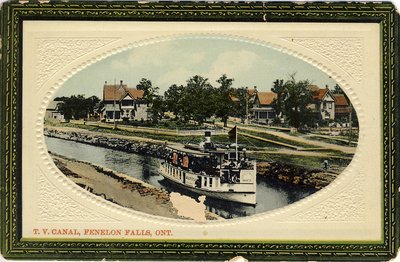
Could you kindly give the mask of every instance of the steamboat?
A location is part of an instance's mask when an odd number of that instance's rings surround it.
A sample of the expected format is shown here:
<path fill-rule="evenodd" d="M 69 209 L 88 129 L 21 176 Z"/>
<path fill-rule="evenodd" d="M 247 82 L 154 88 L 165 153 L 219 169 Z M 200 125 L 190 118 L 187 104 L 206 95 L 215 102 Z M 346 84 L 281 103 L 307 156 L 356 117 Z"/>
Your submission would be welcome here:
<path fill-rule="evenodd" d="M 236 127 L 229 132 L 231 137 L 232 130 L 236 139 L 235 147 L 217 148 L 211 140 L 211 131 L 205 131 L 205 140 L 198 145 L 172 146 L 167 147 L 168 153 L 164 160 L 160 166 L 160 172 L 166 179 L 190 191 L 213 198 L 253 205 L 256 205 L 256 161 L 247 158 L 245 148 L 239 148 L 237 142 L 237 133 Z"/>

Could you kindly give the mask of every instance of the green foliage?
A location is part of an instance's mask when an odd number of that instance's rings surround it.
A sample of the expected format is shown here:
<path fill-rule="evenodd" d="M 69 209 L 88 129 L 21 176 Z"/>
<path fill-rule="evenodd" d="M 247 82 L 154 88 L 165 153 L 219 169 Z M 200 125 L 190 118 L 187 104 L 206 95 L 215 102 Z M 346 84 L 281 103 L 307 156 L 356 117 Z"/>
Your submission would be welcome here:
<path fill-rule="evenodd" d="M 305 125 L 309 125 L 314 122 L 313 115 L 311 111 L 307 106 L 312 102 L 312 95 L 309 89 L 310 82 L 307 80 L 300 81 L 296 81 L 294 75 L 291 75 L 289 80 L 285 82 L 284 86 L 287 91 L 287 96 L 284 103 L 284 113 L 291 127 L 292 126 L 298 128 Z"/>
<path fill-rule="evenodd" d="M 234 91 L 232 87 L 232 82 L 233 84 L 234 79 L 229 78 L 224 74 L 216 81 L 221 85 L 214 91 L 214 95 L 213 98 L 214 98 L 213 102 L 215 109 L 215 116 L 221 118 L 224 123 L 225 128 L 227 125 L 227 121 L 234 111 L 235 103 L 231 100 L 234 95 Z"/>
<path fill-rule="evenodd" d="M 276 112 L 277 117 L 283 113 L 284 109 L 284 101 L 287 96 L 288 92 L 284 84 L 284 80 L 282 78 L 281 80 L 277 79 L 278 80 L 274 81 L 271 91 L 277 94 L 277 98 L 273 101 L 273 106 Z"/>
<path fill-rule="evenodd" d="M 272 89 L 273 92 L 277 93 L 278 98 L 274 101 L 273 105 L 277 111 L 277 117 L 280 112 L 285 116 L 287 121 L 290 126 L 297 128 L 307 125 L 309 126 L 314 124 L 316 120 L 314 115 L 308 106 L 312 101 L 312 95 L 309 89 L 310 82 L 308 80 L 296 81 L 295 74 L 290 75 L 290 79 L 285 82 L 282 80 L 276 80 Z"/>
<path fill-rule="evenodd" d="M 201 125 L 207 118 L 214 116 L 221 118 L 226 123 L 229 116 L 233 115 L 235 105 L 231 98 L 234 93 L 232 87 L 233 79 L 228 78 L 226 75 L 221 76 L 216 82 L 220 84 L 218 88 L 213 87 L 208 81 L 208 79 L 198 75 L 196 75 L 187 80 L 186 85 L 171 85 L 164 95 L 165 110 L 173 113 L 177 119 L 186 123 L 190 120 L 194 120 Z"/>
<path fill-rule="evenodd" d="M 160 120 L 161 120 L 166 110 L 165 104 L 163 98 L 160 96 L 155 96 L 152 101 L 151 108 L 150 106 L 149 112 L 151 115 L 152 120 L 155 124 L 156 123 Z"/>
<path fill-rule="evenodd" d="M 233 90 L 234 94 L 234 97 L 237 98 L 233 106 L 233 111 L 234 116 L 241 118 L 243 122 L 246 118 L 248 113 L 249 114 L 250 114 L 249 109 L 253 107 L 254 101 L 250 96 L 248 92 L 248 88 L 246 87 L 241 87 Z"/>
<path fill-rule="evenodd" d="M 347 98 L 347 97 L 343 90 L 341 88 L 338 84 L 336 84 L 333 91 L 331 92 L 334 94 L 342 94 L 346 96 L 346 100 Z"/>
<path fill-rule="evenodd" d="M 196 75 L 188 80 L 187 83 L 184 98 L 184 108 L 186 115 L 186 120 L 191 119 L 196 121 L 201 124 L 203 123 L 205 119 L 211 117 L 215 112 L 215 103 L 213 103 L 215 99 L 214 94 L 214 89 L 211 85 L 206 78 Z"/>
<path fill-rule="evenodd" d="M 89 114 L 94 114 L 95 106 L 101 100 L 96 96 L 92 96 L 86 99 L 84 95 L 73 95 L 70 97 L 58 97 L 53 100 L 58 101 L 62 101 L 65 103 L 60 104 L 58 109 L 64 116 L 64 118 L 68 120 L 73 119 L 79 119 L 86 118 Z"/>
<path fill-rule="evenodd" d="M 144 92 L 143 98 L 148 104 L 152 103 L 154 99 L 158 96 L 158 93 L 159 87 L 155 87 L 153 86 L 151 81 L 145 78 L 142 78 L 138 85 L 135 87 L 139 90 L 143 90 Z"/>
<path fill-rule="evenodd" d="M 184 105 L 185 87 L 181 85 L 179 86 L 175 84 L 171 86 L 170 86 L 168 90 L 164 93 L 164 100 L 166 109 L 171 112 L 178 118 L 183 117 L 184 111 Z"/>

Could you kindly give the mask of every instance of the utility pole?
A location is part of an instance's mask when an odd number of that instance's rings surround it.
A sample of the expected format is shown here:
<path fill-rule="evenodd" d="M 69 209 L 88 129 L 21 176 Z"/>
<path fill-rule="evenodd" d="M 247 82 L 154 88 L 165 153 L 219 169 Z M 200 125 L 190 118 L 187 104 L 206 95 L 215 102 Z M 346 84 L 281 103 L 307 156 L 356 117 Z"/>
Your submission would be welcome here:
<path fill-rule="evenodd" d="M 245 124 L 247 125 L 248 123 L 248 87 L 246 87 L 245 94 L 246 110 Z"/>
<path fill-rule="evenodd" d="M 117 128 L 116 123 L 116 80 L 114 77 L 114 83 L 113 98 L 113 115 L 114 125 L 113 129 L 115 130 Z"/>
<path fill-rule="evenodd" d="M 238 161 L 238 130 L 236 125 L 235 128 L 235 149 L 236 157 L 236 161 Z"/>

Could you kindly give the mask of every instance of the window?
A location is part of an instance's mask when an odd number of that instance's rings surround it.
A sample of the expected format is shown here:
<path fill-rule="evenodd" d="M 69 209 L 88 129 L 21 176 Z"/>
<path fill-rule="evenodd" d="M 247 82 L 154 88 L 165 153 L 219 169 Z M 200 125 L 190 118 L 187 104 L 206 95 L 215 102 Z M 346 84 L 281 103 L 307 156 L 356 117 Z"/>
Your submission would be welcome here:
<path fill-rule="evenodd" d="M 328 109 L 332 109 L 332 103 L 328 103 Z"/>
<path fill-rule="evenodd" d="M 263 119 L 268 118 L 268 112 L 259 112 L 259 118 Z"/>
<path fill-rule="evenodd" d="M 212 182 L 213 180 L 210 176 L 209 181 L 209 187 L 212 187 Z"/>
<path fill-rule="evenodd" d="M 202 178 L 204 179 L 204 186 L 207 186 L 207 178 L 206 177 Z"/>
<path fill-rule="evenodd" d="M 276 116 L 276 114 L 273 110 L 272 112 L 268 112 L 268 118 L 271 119 L 275 118 Z"/>
<path fill-rule="evenodd" d="M 121 103 L 122 106 L 133 106 L 133 100 L 122 100 Z"/>

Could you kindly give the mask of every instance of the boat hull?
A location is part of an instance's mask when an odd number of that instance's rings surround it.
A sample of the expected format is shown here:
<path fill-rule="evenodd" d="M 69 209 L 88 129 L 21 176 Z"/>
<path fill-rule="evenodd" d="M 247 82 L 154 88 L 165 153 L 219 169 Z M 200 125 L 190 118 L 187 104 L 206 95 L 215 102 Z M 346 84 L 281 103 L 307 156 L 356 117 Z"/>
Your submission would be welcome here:
<path fill-rule="evenodd" d="M 228 190 L 208 190 L 194 187 L 184 183 L 180 180 L 175 177 L 171 176 L 165 171 L 165 167 L 161 164 L 160 171 L 161 175 L 169 181 L 173 182 L 174 184 L 179 186 L 185 189 L 200 195 L 204 195 L 208 197 L 229 201 L 235 202 L 252 205 L 256 205 L 256 195 L 255 191 L 250 190 L 242 192 L 236 191 L 233 184 L 232 189 Z"/>

